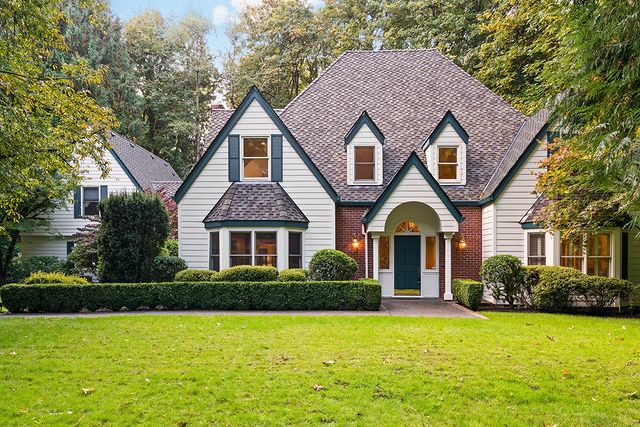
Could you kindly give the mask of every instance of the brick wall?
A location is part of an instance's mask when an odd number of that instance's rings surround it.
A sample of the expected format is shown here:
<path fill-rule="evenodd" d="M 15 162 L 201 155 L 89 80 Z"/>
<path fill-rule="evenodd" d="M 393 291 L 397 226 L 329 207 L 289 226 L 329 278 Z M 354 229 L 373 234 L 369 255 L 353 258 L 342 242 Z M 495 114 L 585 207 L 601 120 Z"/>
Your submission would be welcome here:
<path fill-rule="evenodd" d="M 362 217 L 364 213 L 368 208 L 364 207 L 348 207 L 336 206 L 336 249 L 343 251 L 354 259 L 358 264 L 357 278 L 365 277 L 365 254 L 364 237 L 362 234 Z M 369 236 L 368 240 L 369 262 L 369 277 L 372 277 L 372 262 L 373 258 L 372 254 L 373 246 L 372 240 Z M 353 249 L 352 241 L 354 233 L 359 241 L 359 246 L 357 250 Z"/>

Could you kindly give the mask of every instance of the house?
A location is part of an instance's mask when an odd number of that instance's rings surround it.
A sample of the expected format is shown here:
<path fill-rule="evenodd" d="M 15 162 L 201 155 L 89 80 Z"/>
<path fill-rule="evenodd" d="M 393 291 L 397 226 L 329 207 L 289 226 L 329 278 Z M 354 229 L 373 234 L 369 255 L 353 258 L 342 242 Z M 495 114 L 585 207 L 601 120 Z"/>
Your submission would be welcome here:
<path fill-rule="evenodd" d="M 50 229 L 22 234 L 21 238 L 22 256 L 55 256 L 64 260 L 72 250 L 74 242 L 73 236 L 79 229 L 91 222 L 87 217 L 98 215 L 98 203 L 112 193 L 140 191 L 162 191 L 172 197 L 182 182 L 169 163 L 115 132 L 111 132 L 108 139 L 111 147 L 105 154 L 105 158 L 108 163 L 109 171 L 107 177 L 102 177 L 99 169 L 91 159 L 84 160 L 81 165 L 83 176 L 81 185 L 77 187 L 74 193 L 74 203 L 52 213 L 50 220 Z"/>
<path fill-rule="evenodd" d="M 550 234 L 537 227 L 534 213 L 544 203 L 534 192 L 536 174 L 541 172 L 540 161 L 547 156 L 546 139 L 553 134 L 549 111 L 543 110 L 528 118 L 435 50 L 347 51 L 282 110 L 274 110 L 254 86 L 236 110 L 213 110 L 205 140 L 207 150 L 176 193 L 179 221 L 179 252 L 191 268 L 218 270 L 240 264 L 271 265 L 281 269 L 307 266 L 313 254 L 321 248 L 336 248 L 352 256 L 359 263 L 359 276 L 380 279 L 383 296 L 410 296 L 452 298 L 451 278 L 477 278 L 483 260 L 495 254 L 514 254 L 526 264 L 570 265 L 586 272 L 640 280 L 640 268 L 627 261 L 640 255 L 640 243 L 617 228 L 586 236 L 584 242 L 566 242 L 560 233 Z"/>

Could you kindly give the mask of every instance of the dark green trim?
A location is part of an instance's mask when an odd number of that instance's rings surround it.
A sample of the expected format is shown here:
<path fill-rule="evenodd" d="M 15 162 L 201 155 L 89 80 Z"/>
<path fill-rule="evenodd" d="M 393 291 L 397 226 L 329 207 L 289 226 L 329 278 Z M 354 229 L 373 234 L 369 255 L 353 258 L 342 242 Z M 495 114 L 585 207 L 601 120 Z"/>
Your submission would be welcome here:
<path fill-rule="evenodd" d="M 325 190 L 330 196 L 334 202 L 338 202 L 338 195 L 308 156 L 280 118 L 264 98 L 257 87 L 253 86 L 249 91 L 239 106 L 230 117 L 196 165 L 191 171 L 177 191 L 174 197 L 175 202 L 179 202 L 188 190 L 214 154 L 240 119 L 253 100 L 256 100 L 261 106 L 306 165 L 318 180 Z"/>
<path fill-rule="evenodd" d="M 278 134 L 272 134 L 271 137 L 271 164 L 272 168 L 271 173 L 271 181 L 276 182 L 281 182 L 283 178 L 283 148 L 282 144 L 283 140 L 282 135 Z"/>
<path fill-rule="evenodd" d="M 381 131 L 373 121 L 366 111 L 365 109 L 361 114 L 358 119 L 347 133 L 345 136 L 345 144 L 349 144 L 364 124 L 366 124 L 381 144 L 385 143 L 384 142 L 384 136 Z"/>
<path fill-rule="evenodd" d="M 74 218 L 79 218 L 82 216 L 82 212 L 81 197 L 82 187 L 78 186 L 77 186 L 74 191 Z"/>
<path fill-rule="evenodd" d="M 526 230 L 541 229 L 540 225 L 532 222 L 523 222 L 525 223 L 521 223 L 521 225 L 522 229 Z"/>
<path fill-rule="evenodd" d="M 459 224 L 464 220 L 464 216 L 460 213 L 435 179 L 430 173 L 415 152 L 412 152 L 407 160 L 363 218 L 363 223 L 368 224 L 384 204 L 388 198 L 394 191 L 411 167 L 415 166 L 429 185 L 444 204 Z"/>
<path fill-rule="evenodd" d="M 628 232 L 623 231 L 622 234 L 622 255 L 621 253 L 622 258 L 621 269 L 622 269 L 621 274 L 621 279 L 629 280 L 628 279 L 629 255 L 629 237 Z"/>
<path fill-rule="evenodd" d="M 117 154 L 114 149 L 110 149 L 109 151 L 113 156 L 118 164 L 125 172 L 127 176 L 132 182 L 138 190 L 143 190 L 142 186 L 139 183 L 132 174 Z"/>
<path fill-rule="evenodd" d="M 240 181 L 240 139 L 239 135 L 228 135 L 228 180 L 231 182 L 235 182 Z"/>
<path fill-rule="evenodd" d="M 452 126 L 458 135 L 464 142 L 464 143 L 468 143 L 469 136 L 450 110 L 445 113 L 445 115 L 441 120 L 436 126 L 429 136 L 428 136 L 423 144 L 423 148 L 425 148 L 432 144 L 437 138 L 443 130 L 446 125 L 449 124 Z"/>
<path fill-rule="evenodd" d="M 338 203 L 339 206 L 350 207 L 369 207 L 373 206 L 375 202 L 373 201 L 356 201 L 344 200 L 340 200 Z"/>
<path fill-rule="evenodd" d="M 283 227 L 307 229 L 309 223 L 301 221 L 288 221 L 266 220 L 263 221 L 259 220 L 227 220 L 223 221 L 218 221 L 204 222 L 206 229 L 216 229 L 226 227 Z"/>

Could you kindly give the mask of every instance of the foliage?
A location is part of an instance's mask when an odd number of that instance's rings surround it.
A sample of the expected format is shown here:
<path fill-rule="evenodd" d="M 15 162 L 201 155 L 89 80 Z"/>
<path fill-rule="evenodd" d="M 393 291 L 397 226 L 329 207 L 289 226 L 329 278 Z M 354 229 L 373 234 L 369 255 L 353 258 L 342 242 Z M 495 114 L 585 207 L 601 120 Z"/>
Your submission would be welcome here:
<path fill-rule="evenodd" d="M 173 281 L 177 273 L 187 269 L 187 265 L 184 259 L 176 256 L 158 256 L 154 258 L 151 271 L 151 280 L 158 282 L 168 282 Z"/>
<path fill-rule="evenodd" d="M 33 273 L 22 282 L 25 284 L 87 284 L 88 282 L 86 279 L 78 276 L 68 275 L 62 273 L 56 272 L 37 272 Z"/>
<path fill-rule="evenodd" d="M 7 283 L 15 283 L 22 282 L 24 279 L 37 272 L 54 273 L 63 273 L 63 263 L 59 258 L 52 256 L 35 256 L 26 258 L 19 256 L 14 258 L 9 269 L 7 279 Z"/>
<path fill-rule="evenodd" d="M 632 282 L 615 278 L 595 276 L 584 276 L 572 279 L 572 290 L 579 301 L 583 302 L 586 306 L 592 310 L 600 310 L 609 307 L 619 299 L 623 301 L 627 299 L 631 294 L 635 286 Z"/>
<path fill-rule="evenodd" d="M 315 252 L 309 264 L 309 276 L 311 281 L 336 280 L 349 280 L 353 278 L 358 268 L 357 262 L 342 251 L 331 249 L 323 249 Z"/>
<path fill-rule="evenodd" d="M 179 272 L 175 275 L 174 282 L 208 282 L 215 281 L 216 276 L 218 272 L 211 270 L 186 269 Z"/>
<path fill-rule="evenodd" d="M 123 306 L 133 310 L 141 307 L 173 309 L 266 310 L 379 310 L 381 299 L 381 285 L 352 281 L 314 282 L 232 282 L 223 281 L 204 283 L 182 282 L 130 284 L 119 283 L 75 285 L 23 285 L 13 284 L 0 288 L 0 298 L 10 312 L 75 312 L 85 309 L 93 311 L 100 309 L 120 310 Z"/>
<path fill-rule="evenodd" d="M 483 284 L 477 281 L 468 279 L 454 279 L 452 282 L 452 288 L 455 299 L 459 302 L 472 310 L 476 310 L 479 305 L 482 301 L 483 291 Z"/>
<path fill-rule="evenodd" d="M 98 275 L 101 282 L 125 281 L 132 282 L 142 282 L 149 281 L 152 273 L 152 265 L 155 257 L 158 256 L 168 234 L 168 220 L 166 211 L 160 199 L 157 195 L 136 192 L 129 194 L 113 194 L 100 203 L 100 213 L 102 220 L 97 242 L 99 263 L 98 268 Z"/>
<path fill-rule="evenodd" d="M 163 256 L 167 256 L 178 257 L 178 240 L 172 239 L 167 239 L 163 245 L 161 249 L 161 251 L 160 255 Z"/>
<path fill-rule="evenodd" d="M 89 274 L 96 275 L 98 263 L 97 244 L 98 236 L 101 224 L 101 219 L 98 215 L 87 218 L 91 221 L 77 230 L 79 231 L 74 235 L 74 246 L 72 251 L 68 258 L 73 267 L 74 272 L 81 274 Z"/>
<path fill-rule="evenodd" d="M 221 271 L 215 275 L 215 281 L 238 282 L 265 282 L 277 280 L 278 276 L 278 271 L 276 267 L 262 266 L 239 265 Z"/>
<path fill-rule="evenodd" d="M 278 277 L 278 281 L 297 281 L 301 282 L 309 280 L 309 274 L 308 270 L 300 268 L 291 268 L 293 269 L 288 269 L 280 271 Z"/>
<path fill-rule="evenodd" d="M 171 241 L 175 241 L 175 243 L 169 243 L 172 247 L 171 251 L 175 246 L 175 256 L 178 256 L 178 246 L 177 242 L 178 236 L 178 211 L 177 204 L 169 194 L 165 190 L 161 189 L 157 193 L 164 205 L 168 215 L 169 234 L 169 238 Z"/>
<path fill-rule="evenodd" d="M 512 307 L 519 299 L 525 279 L 521 261 L 517 257 L 510 255 L 498 255 L 487 258 L 482 264 L 480 274 L 484 282 L 496 300 L 504 300 Z"/>

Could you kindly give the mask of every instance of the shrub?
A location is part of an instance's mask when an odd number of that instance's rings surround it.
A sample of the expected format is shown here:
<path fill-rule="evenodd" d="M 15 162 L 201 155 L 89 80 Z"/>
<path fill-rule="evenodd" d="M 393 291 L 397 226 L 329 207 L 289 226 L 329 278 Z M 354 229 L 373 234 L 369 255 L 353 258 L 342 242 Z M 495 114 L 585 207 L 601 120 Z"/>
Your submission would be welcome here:
<path fill-rule="evenodd" d="M 579 298 L 586 306 L 592 310 L 600 310 L 611 306 L 619 297 L 621 301 L 627 300 L 631 294 L 634 288 L 634 283 L 616 278 L 582 275 L 582 277 L 573 278 L 570 283 L 571 290 L 575 293 L 575 297 Z"/>
<path fill-rule="evenodd" d="M 43 272 L 37 272 L 31 274 L 28 278 L 24 279 L 23 283 L 26 284 L 88 284 L 89 282 L 84 278 L 77 276 L 70 275 L 66 275 L 62 273 L 55 272 L 51 273 Z"/>
<path fill-rule="evenodd" d="M 242 266 L 236 266 L 220 271 L 215 278 L 216 281 L 232 282 L 264 282 L 277 280 L 278 276 L 278 271 L 276 267 L 240 265 Z"/>
<path fill-rule="evenodd" d="M 207 282 L 214 281 L 217 274 L 215 271 L 211 270 L 185 269 L 175 274 L 174 281 L 177 282 Z"/>
<path fill-rule="evenodd" d="M 63 261 L 56 257 L 52 256 L 35 256 L 26 258 L 19 255 L 18 257 L 14 258 L 9 268 L 7 279 L 7 283 L 16 283 L 21 282 L 33 273 L 40 272 L 63 272 Z"/>
<path fill-rule="evenodd" d="M 161 248 L 167 238 L 168 232 L 168 216 L 164 206 L 158 195 L 137 192 L 133 193 L 113 194 L 99 203 L 102 222 L 97 238 L 98 274 L 101 282 L 116 282 L 120 281 L 141 282 L 148 281 L 151 277 L 154 258 L 158 256 Z"/>
<path fill-rule="evenodd" d="M 133 310 L 139 307 L 162 307 L 166 309 L 271 310 L 379 310 L 381 299 L 381 288 L 379 284 L 369 281 L 277 282 L 219 282 L 197 283 L 180 282 L 158 283 L 61 285 L 55 284 L 44 285 L 36 284 L 32 285 L 14 284 L 3 286 L 0 290 L 0 297 L 8 310 L 15 313 L 22 312 L 77 312 L 84 309 L 94 311 L 100 309 L 120 310 L 123 306 Z"/>
<path fill-rule="evenodd" d="M 331 249 L 324 249 L 316 252 L 313 256 L 309 264 L 309 276 L 312 281 L 332 281 L 349 280 L 353 278 L 358 268 L 357 262 L 342 251 Z"/>
<path fill-rule="evenodd" d="M 474 280 L 464 279 L 454 279 L 452 282 L 452 286 L 453 294 L 457 301 L 469 308 L 475 311 L 482 301 L 483 291 L 483 283 Z"/>
<path fill-rule="evenodd" d="M 486 259 L 482 264 L 480 273 L 485 284 L 488 288 L 492 295 L 497 300 L 505 300 L 512 307 L 520 298 L 524 281 L 524 273 L 521 262 L 517 257 L 510 255 L 496 255 Z"/>
<path fill-rule="evenodd" d="M 172 256 L 177 257 L 179 256 L 178 252 L 179 243 L 178 245 L 178 240 L 172 239 L 167 239 L 164 243 L 163 247 L 161 248 L 160 255 L 163 256 Z"/>
<path fill-rule="evenodd" d="M 280 281 L 307 281 L 309 278 L 309 274 L 308 270 L 299 268 L 295 268 L 291 269 L 287 269 L 279 272 L 278 279 Z"/>
<path fill-rule="evenodd" d="M 159 256 L 153 259 L 152 272 L 151 276 L 154 281 L 161 282 L 168 282 L 173 281 L 177 273 L 187 268 L 187 264 L 182 258 L 173 256 Z"/>
<path fill-rule="evenodd" d="M 568 267 L 548 266 L 536 266 L 527 268 L 528 274 L 527 281 L 532 288 L 533 296 L 533 306 L 539 309 L 551 311 L 559 311 L 564 310 L 569 307 L 572 296 L 573 279 L 585 276 L 584 274 L 574 269 Z"/>

